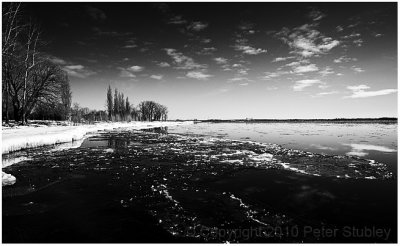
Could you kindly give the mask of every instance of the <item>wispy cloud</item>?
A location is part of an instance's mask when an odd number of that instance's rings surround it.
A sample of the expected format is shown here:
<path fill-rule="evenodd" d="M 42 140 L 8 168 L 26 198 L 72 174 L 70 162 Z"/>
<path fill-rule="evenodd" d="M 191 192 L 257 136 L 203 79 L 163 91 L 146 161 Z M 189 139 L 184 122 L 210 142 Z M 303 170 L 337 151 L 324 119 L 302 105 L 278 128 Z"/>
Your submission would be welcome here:
<path fill-rule="evenodd" d="M 295 58 L 294 56 L 290 56 L 286 57 L 278 57 L 274 58 L 272 62 L 277 62 L 284 61 Z"/>
<path fill-rule="evenodd" d="M 306 24 L 299 27 L 294 28 L 291 30 L 286 27 L 274 35 L 287 44 L 292 49 L 291 53 L 294 53 L 304 57 L 309 57 L 318 56 L 327 53 L 332 49 L 340 44 L 340 41 L 334 39 L 326 36 L 321 33 L 317 30 L 315 24 Z"/>
<path fill-rule="evenodd" d="M 130 39 L 126 41 L 126 44 L 122 47 L 125 48 L 129 48 L 127 49 L 131 48 L 135 48 L 139 46 L 136 44 L 136 40 L 134 39 Z"/>
<path fill-rule="evenodd" d="M 47 59 L 55 64 L 59 65 L 69 76 L 73 77 L 82 78 L 86 78 L 92 75 L 94 75 L 98 73 L 85 66 L 80 64 L 76 64 L 74 63 L 52 55 L 46 55 Z"/>
<path fill-rule="evenodd" d="M 173 61 L 176 66 L 175 68 L 178 69 L 186 69 L 188 70 L 193 69 L 197 69 L 204 68 L 207 66 L 200 64 L 196 63 L 193 59 L 189 57 L 184 55 L 180 52 L 176 51 L 177 50 L 170 48 L 165 49 L 165 50 L 169 56 L 173 59 Z"/>
<path fill-rule="evenodd" d="M 280 77 L 280 76 L 285 75 L 290 73 L 291 72 L 285 71 L 279 70 L 281 71 L 271 72 L 267 72 L 263 73 L 266 74 L 259 79 L 268 80 L 269 80 Z"/>
<path fill-rule="evenodd" d="M 208 27 L 208 23 L 201 22 L 199 21 L 195 21 L 197 22 L 192 22 L 191 24 L 187 26 L 187 29 L 195 31 L 200 31 Z"/>
<path fill-rule="evenodd" d="M 210 55 L 214 53 L 217 49 L 214 47 L 205 47 L 201 49 L 202 50 L 196 53 L 199 55 Z"/>
<path fill-rule="evenodd" d="M 256 55 L 264 53 L 267 53 L 267 51 L 266 49 L 256 48 L 246 45 L 235 45 L 235 50 L 241 51 L 245 54 L 250 55 Z"/>
<path fill-rule="evenodd" d="M 55 64 L 60 65 L 66 65 L 67 63 L 64 59 L 57 57 L 49 55 L 47 58 L 48 59 Z"/>
<path fill-rule="evenodd" d="M 352 93 L 352 95 L 344 97 L 347 98 L 364 98 L 378 96 L 386 95 L 394 93 L 398 92 L 397 91 L 397 89 L 386 89 L 374 91 L 366 91 L 371 88 L 370 87 L 366 85 L 360 84 L 362 85 L 352 86 L 347 86 L 347 90 L 348 88 Z"/>
<path fill-rule="evenodd" d="M 251 22 L 246 21 L 242 21 L 240 25 L 238 27 L 243 33 L 248 34 L 254 34 L 256 32 L 255 29 L 255 24 Z"/>
<path fill-rule="evenodd" d="M 314 21 L 318 21 L 325 17 L 325 14 L 324 14 L 320 11 L 318 9 L 314 8 L 308 15 L 309 18 Z"/>
<path fill-rule="evenodd" d="M 136 66 L 132 66 L 128 68 L 129 71 L 136 72 L 140 72 L 144 70 L 144 67 L 135 65 Z"/>
<path fill-rule="evenodd" d="M 205 72 L 199 71 L 191 71 L 186 74 L 187 77 L 196 79 L 201 80 L 206 80 L 211 77 L 212 77 L 212 75 L 204 73 Z"/>
<path fill-rule="evenodd" d="M 119 67 L 116 69 L 120 70 L 119 76 L 121 77 L 130 78 L 134 78 L 137 76 L 134 73 L 143 71 L 144 69 L 144 67 L 135 65 L 127 68 Z"/>
<path fill-rule="evenodd" d="M 296 91 L 302 91 L 306 88 L 312 86 L 316 84 L 321 84 L 323 83 L 319 80 L 315 79 L 306 79 L 302 80 L 296 81 L 294 87 L 293 85 L 293 90 Z"/>
<path fill-rule="evenodd" d="M 170 67 L 170 64 L 166 62 L 160 62 L 156 64 L 160 67 Z"/>
<path fill-rule="evenodd" d="M 318 71 L 320 69 L 314 64 L 310 64 L 308 65 L 304 65 L 295 67 L 294 69 L 294 73 L 302 73 Z"/>
<path fill-rule="evenodd" d="M 331 95 L 339 93 L 338 91 L 328 91 L 326 92 L 321 92 L 316 94 L 316 97 L 326 96 L 327 95 Z"/>
<path fill-rule="evenodd" d="M 343 36 L 342 38 L 345 39 L 351 39 L 360 37 L 362 35 L 359 33 L 353 33 L 355 32 L 352 33 L 348 35 Z"/>
<path fill-rule="evenodd" d="M 330 75 L 330 74 L 334 74 L 335 73 L 331 67 L 327 66 L 323 69 L 324 70 L 319 71 L 319 75 L 320 74 L 324 77 Z"/>
<path fill-rule="evenodd" d="M 342 56 L 340 57 L 339 57 L 335 59 L 334 58 L 334 63 L 342 63 L 354 61 L 357 61 L 357 58 L 351 58 L 346 56 Z"/>
<path fill-rule="evenodd" d="M 161 80 L 163 77 L 163 75 L 151 75 L 150 78 L 157 80 Z"/>
<path fill-rule="evenodd" d="M 171 24 L 185 24 L 188 22 L 182 18 L 184 17 L 177 15 L 179 16 L 174 16 L 170 19 L 168 23 Z"/>
<path fill-rule="evenodd" d="M 353 66 L 351 68 L 353 71 L 358 73 L 365 72 L 365 70 L 359 67 Z"/>
<path fill-rule="evenodd" d="M 241 81 L 253 82 L 253 80 L 251 80 L 245 77 L 235 77 L 230 79 L 229 78 L 228 82 L 243 82 Z"/>
<path fill-rule="evenodd" d="M 360 47 L 363 45 L 364 41 L 361 39 L 357 39 L 352 42 L 357 46 Z"/>
<path fill-rule="evenodd" d="M 336 30 L 337 32 L 341 32 L 345 29 L 341 26 L 339 25 L 337 27 L 336 25 Z"/>
<path fill-rule="evenodd" d="M 227 64 L 228 60 L 226 58 L 220 57 L 216 57 L 218 58 L 214 58 L 214 60 L 217 64 L 224 65 L 222 64 Z"/>
<path fill-rule="evenodd" d="M 69 76 L 80 78 L 86 78 L 92 75 L 96 74 L 97 73 L 93 71 L 86 67 L 82 65 L 67 65 L 63 67 L 63 70 L 67 72 Z"/>

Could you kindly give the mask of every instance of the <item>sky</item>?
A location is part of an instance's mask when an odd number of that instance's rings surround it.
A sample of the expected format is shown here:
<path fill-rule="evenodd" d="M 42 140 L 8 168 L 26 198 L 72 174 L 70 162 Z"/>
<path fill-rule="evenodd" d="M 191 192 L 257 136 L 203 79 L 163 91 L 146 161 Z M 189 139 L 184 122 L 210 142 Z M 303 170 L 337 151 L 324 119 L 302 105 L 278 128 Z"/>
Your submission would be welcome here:
<path fill-rule="evenodd" d="M 135 106 L 142 100 L 154 100 L 169 107 L 169 119 L 224 119 L 265 118 L 269 119 L 310 118 L 397 117 L 397 3 L 279 3 L 275 2 L 241 3 L 220 3 L 212 2 L 194 3 L 141 3 L 137 2 L 109 3 L 24 3 L 24 13 L 40 23 L 46 44 L 42 49 L 44 54 L 61 66 L 69 75 L 74 102 L 92 109 L 105 110 L 106 92 L 109 85 L 123 92 Z"/>

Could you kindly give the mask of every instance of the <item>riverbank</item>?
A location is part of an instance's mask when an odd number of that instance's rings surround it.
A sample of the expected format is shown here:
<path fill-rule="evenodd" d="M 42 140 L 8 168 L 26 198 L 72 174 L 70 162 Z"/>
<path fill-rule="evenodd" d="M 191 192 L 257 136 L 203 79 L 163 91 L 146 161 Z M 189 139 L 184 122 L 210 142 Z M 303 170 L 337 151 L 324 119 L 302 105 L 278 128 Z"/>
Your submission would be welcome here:
<path fill-rule="evenodd" d="M 8 153 L 24 149 L 33 148 L 47 145 L 51 145 L 69 142 L 71 142 L 82 139 L 87 133 L 105 130 L 110 130 L 118 128 L 127 128 L 135 130 L 145 129 L 157 127 L 164 127 L 188 124 L 192 124 L 192 121 L 185 121 L 183 122 L 122 122 L 102 123 L 74 126 L 52 126 L 40 125 L 22 126 L 11 128 L 6 128 L 2 130 L 2 154 Z"/>
<path fill-rule="evenodd" d="M 88 133 L 106 130 L 110 130 L 120 128 L 124 128 L 132 130 L 138 130 L 159 127 L 177 126 L 178 125 L 191 124 L 194 122 L 188 121 L 183 122 L 122 122 L 100 123 L 89 125 L 80 125 L 76 126 L 64 125 L 42 125 L 34 124 L 27 126 L 18 126 L 10 128 L 6 127 L 2 129 L 2 155 L 13 152 L 25 149 L 35 148 L 48 145 L 52 145 L 77 141 L 79 140 L 83 140 Z M 9 174 L 2 172 L 2 185 L 11 185 L 16 182 L 16 178 Z"/>

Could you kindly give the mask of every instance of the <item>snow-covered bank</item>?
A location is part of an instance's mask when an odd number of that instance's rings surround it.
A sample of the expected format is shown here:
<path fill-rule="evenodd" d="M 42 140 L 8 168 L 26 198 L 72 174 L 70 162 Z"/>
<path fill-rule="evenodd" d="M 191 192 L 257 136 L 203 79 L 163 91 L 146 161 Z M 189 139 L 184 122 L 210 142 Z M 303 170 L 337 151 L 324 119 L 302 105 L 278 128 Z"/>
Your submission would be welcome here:
<path fill-rule="evenodd" d="M 38 147 L 48 145 L 71 142 L 78 140 L 83 139 L 87 133 L 102 130 L 108 130 L 117 128 L 142 129 L 157 127 L 164 127 L 189 124 L 193 124 L 192 120 L 184 122 L 129 122 L 101 123 L 91 125 L 69 126 L 29 127 L 2 129 L 2 154 L 4 154 L 23 149 Z"/>

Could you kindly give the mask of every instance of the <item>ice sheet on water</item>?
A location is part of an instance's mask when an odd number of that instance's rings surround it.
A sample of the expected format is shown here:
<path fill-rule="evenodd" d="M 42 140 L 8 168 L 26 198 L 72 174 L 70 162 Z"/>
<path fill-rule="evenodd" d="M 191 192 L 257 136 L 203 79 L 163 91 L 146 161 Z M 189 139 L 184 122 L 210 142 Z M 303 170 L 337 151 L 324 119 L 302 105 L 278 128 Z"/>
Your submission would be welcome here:
<path fill-rule="evenodd" d="M 175 134 L 157 138 L 153 136 L 149 137 L 145 135 L 137 136 L 145 142 L 150 143 L 144 150 L 146 154 L 151 153 L 163 153 L 158 159 L 169 158 L 172 156 L 180 156 L 186 160 L 187 165 L 196 165 L 215 164 L 217 163 L 248 166 L 267 169 L 273 168 L 286 170 L 307 175 L 318 176 L 325 176 L 337 178 L 366 178 L 374 177 L 377 179 L 384 179 L 391 178 L 393 174 L 390 172 L 385 164 L 364 159 L 354 156 L 339 156 L 313 153 L 309 152 L 285 148 L 279 145 L 246 141 L 223 139 L 208 137 L 198 137 Z M 139 151 L 139 155 L 144 151 Z"/>
<path fill-rule="evenodd" d="M 16 178 L 13 175 L 5 173 L 6 172 L 2 172 L 2 186 L 12 185 L 16 182 Z"/>

